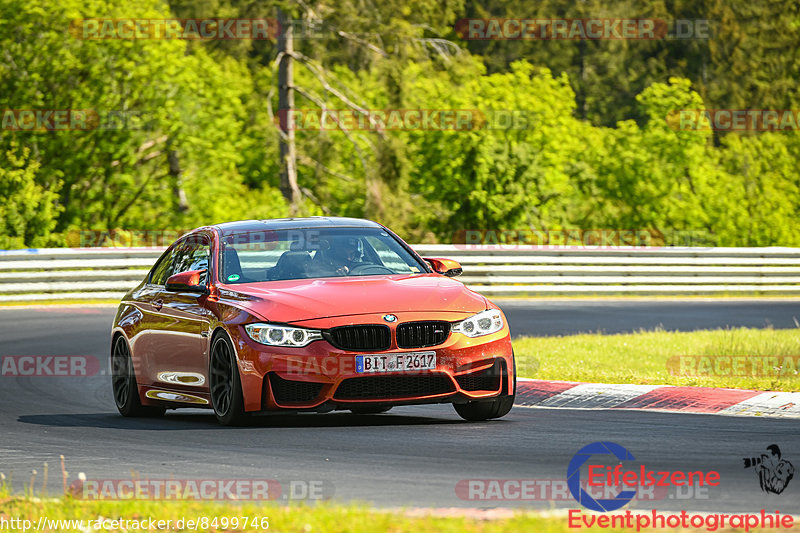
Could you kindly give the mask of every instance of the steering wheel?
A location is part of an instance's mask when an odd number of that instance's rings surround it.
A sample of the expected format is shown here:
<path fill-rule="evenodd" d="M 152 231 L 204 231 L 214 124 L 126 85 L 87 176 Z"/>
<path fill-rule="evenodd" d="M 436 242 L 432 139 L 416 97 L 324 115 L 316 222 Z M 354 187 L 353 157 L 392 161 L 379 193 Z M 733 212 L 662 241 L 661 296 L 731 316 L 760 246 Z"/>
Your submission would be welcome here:
<path fill-rule="evenodd" d="M 349 270 L 349 275 L 367 275 L 390 274 L 394 274 L 394 271 L 384 266 L 375 264 L 366 264 L 362 265 L 358 265 Z"/>

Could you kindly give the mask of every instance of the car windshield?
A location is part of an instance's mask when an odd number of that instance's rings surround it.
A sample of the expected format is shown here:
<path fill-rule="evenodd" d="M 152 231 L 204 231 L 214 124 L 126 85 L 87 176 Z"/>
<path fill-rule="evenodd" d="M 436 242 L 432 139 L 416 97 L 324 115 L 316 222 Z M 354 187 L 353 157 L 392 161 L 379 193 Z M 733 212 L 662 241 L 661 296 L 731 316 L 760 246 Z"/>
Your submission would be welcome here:
<path fill-rule="evenodd" d="M 303 229 L 243 231 L 227 233 L 222 237 L 220 265 L 220 280 L 226 283 L 245 283 L 314 278 L 401 274 L 406 275 L 426 272 L 425 267 L 390 234 L 379 228 L 308 228 Z"/>

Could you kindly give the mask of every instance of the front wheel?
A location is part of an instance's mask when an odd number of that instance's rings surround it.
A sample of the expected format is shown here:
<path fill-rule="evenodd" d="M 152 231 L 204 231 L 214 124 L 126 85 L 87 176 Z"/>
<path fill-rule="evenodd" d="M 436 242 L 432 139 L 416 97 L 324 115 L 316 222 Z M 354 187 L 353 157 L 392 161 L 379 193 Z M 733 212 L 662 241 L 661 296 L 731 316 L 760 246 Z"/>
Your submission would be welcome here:
<path fill-rule="evenodd" d="M 360 415 L 371 414 L 380 414 L 385 413 L 391 410 L 392 406 L 370 406 L 366 405 L 364 406 L 355 406 L 350 408 L 351 413 Z"/>
<path fill-rule="evenodd" d="M 115 403 L 120 413 L 125 417 L 159 417 L 164 415 L 165 409 L 160 407 L 144 406 L 141 403 L 129 348 L 126 339 L 122 336 L 118 336 L 114 344 L 112 354 L 112 386 Z"/>
<path fill-rule="evenodd" d="M 489 400 L 482 400 L 474 401 L 463 404 L 454 404 L 454 407 L 459 416 L 468 421 L 482 421 L 495 418 L 500 418 L 506 415 L 510 411 L 514 404 L 517 384 L 516 375 L 516 361 L 512 351 L 513 369 L 513 375 L 514 379 L 512 393 L 509 395 L 505 395 Z"/>
<path fill-rule="evenodd" d="M 481 421 L 503 417 L 510 411 L 514 403 L 515 395 L 504 395 L 491 400 L 474 401 L 462 404 L 454 404 L 454 407 L 459 416 L 468 421 Z"/>
<path fill-rule="evenodd" d="M 212 345 L 210 362 L 209 383 L 212 405 L 217 419 L 221 425 L 241 425 L 245 419 L 243 396 L 237 361 L 233 347 L 225 334 L 220 334 L 215 339 Z"/>

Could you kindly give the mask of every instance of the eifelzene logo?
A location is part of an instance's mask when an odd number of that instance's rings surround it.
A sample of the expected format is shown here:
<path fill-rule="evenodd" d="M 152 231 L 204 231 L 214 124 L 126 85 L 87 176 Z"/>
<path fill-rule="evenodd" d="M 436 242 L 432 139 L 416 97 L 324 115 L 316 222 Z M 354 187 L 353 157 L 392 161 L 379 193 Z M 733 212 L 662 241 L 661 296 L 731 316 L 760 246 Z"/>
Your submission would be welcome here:
<path fill-rule="evenodd" d="M 641 487 L 653 487 L 720 486 L 720 474 L 716 471 L 657 471 L 649 469 L 642 463 L 638 469 L 625 469 L 622 463 L 626 461 L 636 461 L 635 457 L 627 449 L 616 443 L 605 441 L 592 443 L 580 449 L 573 457 L 568 466 L 567 473 L 567 483 L 571 494 L 578 503 L 588 509 L 602 513 L 616 510 L 623 507 L 636 497 L 637 489 Z M 588 467 L 588 487 L 623 487 L 629 490 L 622 490 L 612 497 L 595 498 L 582 487 L 581 468 L 585 463 Z M 596 456 L 611 456 L 618 463 L 613 467 L 599 465 Z"/>
<path fill-rule="evenodd" d="M 784 491 L 789 482 L 793 477 L 794 471 L 794 467 L 792 463 L 782 457 L 781 451 L 778 445 L 774 444 L 767 447 L 769 454 L 763 454 L 759 457 L 743 458 L 744 468 L 753 468 L 758 476 L 761 490 L 767 493 L 780 494 Z"/>

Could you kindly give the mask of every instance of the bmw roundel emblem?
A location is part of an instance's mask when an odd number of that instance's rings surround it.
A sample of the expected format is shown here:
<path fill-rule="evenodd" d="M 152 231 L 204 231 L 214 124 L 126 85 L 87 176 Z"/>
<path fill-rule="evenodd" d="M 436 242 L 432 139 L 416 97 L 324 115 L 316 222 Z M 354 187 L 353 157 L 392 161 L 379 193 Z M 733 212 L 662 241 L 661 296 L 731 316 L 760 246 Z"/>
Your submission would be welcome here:
<path fill-rule="evenodd" d="M 396 315 L 388 314 L 383 316 L 383 319 L 388 322 L 392 323 L 396 321 L 397 319 Z"/>

